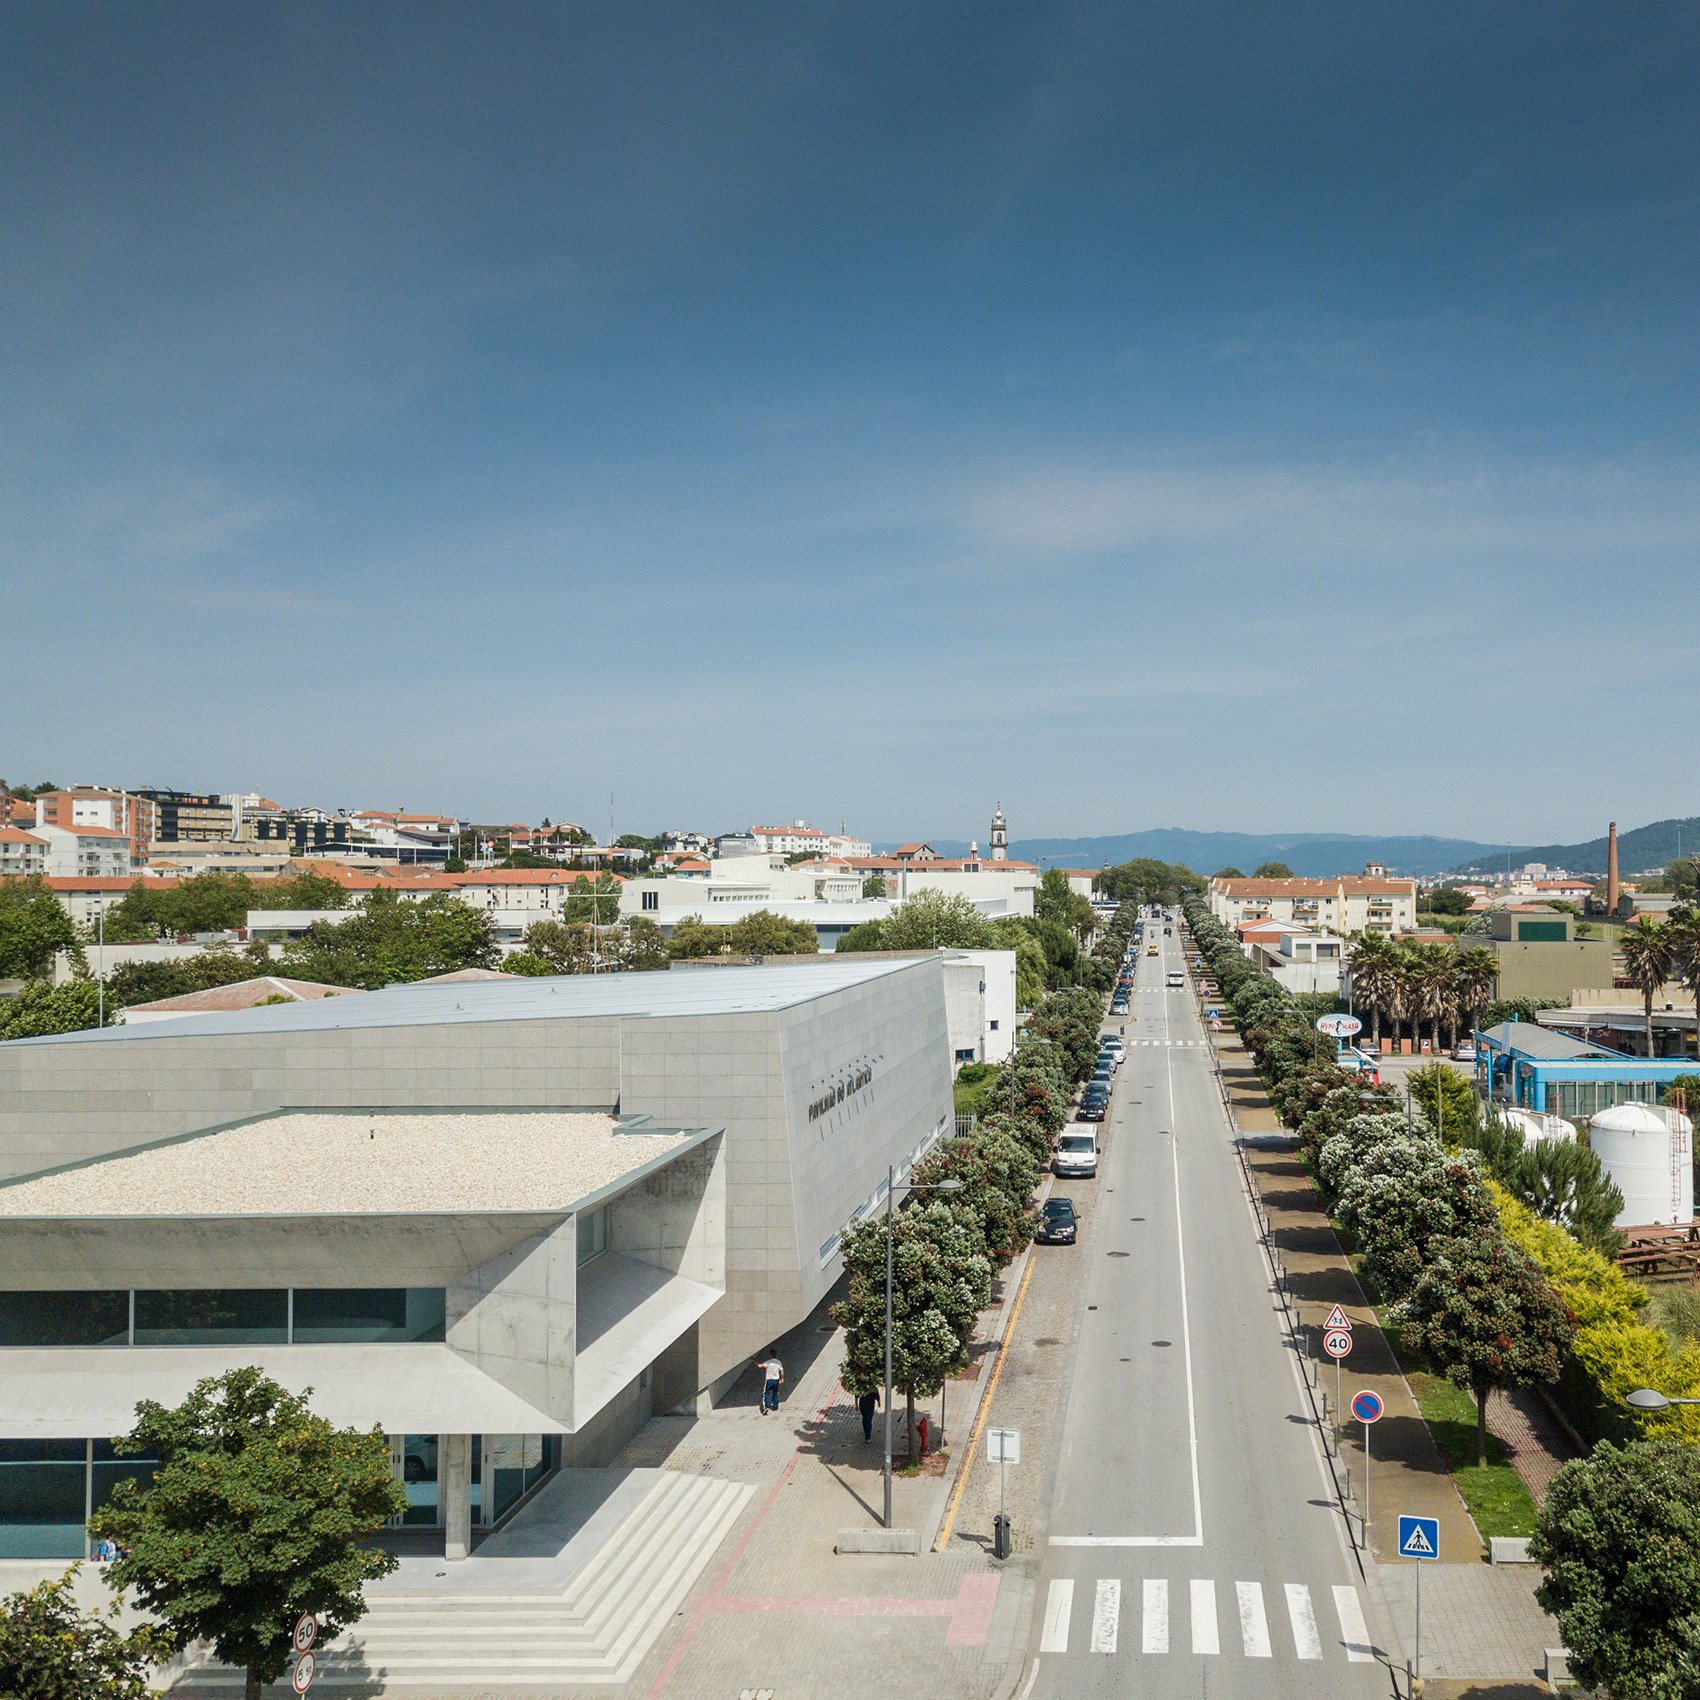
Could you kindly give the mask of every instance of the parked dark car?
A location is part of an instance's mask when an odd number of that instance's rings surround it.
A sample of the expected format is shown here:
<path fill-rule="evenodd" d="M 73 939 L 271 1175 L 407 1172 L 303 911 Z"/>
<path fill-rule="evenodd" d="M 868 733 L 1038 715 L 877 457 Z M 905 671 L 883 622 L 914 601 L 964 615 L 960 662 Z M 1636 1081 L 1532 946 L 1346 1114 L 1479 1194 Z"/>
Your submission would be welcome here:
<path fill-rule="evenodd" d="M 1106 1117 L 1108 1098 L 1094 1098 L 1083 1101 L 1076 1114 L 1076 1119 L 1085 1122 L 1102 1122 Z"/>
<path fill-rule="evenodd" d="M 1054 1197 L 1046 1201 L 1041 1210 L 1039 1223 L 1035 1235 L 1037 1241 L 1048 1244 L 1075 1243 L 1078 1231 L 1078 1217 L 1071 1200 L 1066 1197 Z"/>

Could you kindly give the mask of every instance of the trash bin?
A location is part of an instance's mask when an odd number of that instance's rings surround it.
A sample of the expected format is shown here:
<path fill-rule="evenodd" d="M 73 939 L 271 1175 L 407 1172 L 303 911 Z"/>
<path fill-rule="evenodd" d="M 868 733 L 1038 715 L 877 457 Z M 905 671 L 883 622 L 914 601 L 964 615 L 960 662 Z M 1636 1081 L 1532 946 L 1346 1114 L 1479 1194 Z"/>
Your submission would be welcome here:
<path fill-rule="evenodd" d="M 1006 1559 L 1010 1556 L 1011 1548 L 1010 1521 L 1007 1515 L 1001 1512 L 994 1515 L 994 1557 L 1000 1560 Z"/>

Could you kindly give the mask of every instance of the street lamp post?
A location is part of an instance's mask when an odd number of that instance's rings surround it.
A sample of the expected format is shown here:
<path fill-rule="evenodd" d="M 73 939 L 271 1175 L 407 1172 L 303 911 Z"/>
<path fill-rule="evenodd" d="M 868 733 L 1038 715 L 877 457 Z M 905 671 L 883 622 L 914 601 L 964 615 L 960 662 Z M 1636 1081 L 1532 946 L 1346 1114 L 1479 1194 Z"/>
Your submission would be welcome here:
<path fill-rule="evenodd" d="M 892 1525 L 892 1430 L 893 1366 L 892 1360 L 895 1168 L 888 1164 L 886 1288 L 885 1293 L 884 1453 L 883 1470 L 884 1508 L 883 1525 L 889 1529 Z M 953 1192 L 963 1188 L 960 1180 L 948 1178 L 942 1182 L 930 1185 L 911 1183 L 907 1190 Z"/>
<path fill-rule="evenodd" d="M 1643 1388 L 1632 1391 L 1625 1398 L 1624 1403 L 1639 1414 L 1652 1414 L 1661 1412 L 1673 1405 L 1700 1405 L 1700 1398 L 1668 1396 L 1655 1390 Z"/>

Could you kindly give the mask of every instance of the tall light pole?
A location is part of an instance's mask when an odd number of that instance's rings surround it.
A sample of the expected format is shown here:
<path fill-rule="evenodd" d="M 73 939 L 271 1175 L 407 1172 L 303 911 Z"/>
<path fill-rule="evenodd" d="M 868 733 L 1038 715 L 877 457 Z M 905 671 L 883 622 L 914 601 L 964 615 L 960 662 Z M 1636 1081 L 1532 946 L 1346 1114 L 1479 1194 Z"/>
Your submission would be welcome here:
<path fill-rule="evenodd" d="M 883 1524 L 888 1530 L 892 1524 L 892 1428 L 893 1368 L 892 1364 L 895 1168 L 888 1164 L 887 1254 L 886 1265 L 885 1320 L 884 1460 L 883 1465 L 884 1509 Z M 950 1178 L 933 1185 L 910 1184 L 908 1190 L 952 1192 L 962 1189 L 962 1183 L 958 1179 Z"/>

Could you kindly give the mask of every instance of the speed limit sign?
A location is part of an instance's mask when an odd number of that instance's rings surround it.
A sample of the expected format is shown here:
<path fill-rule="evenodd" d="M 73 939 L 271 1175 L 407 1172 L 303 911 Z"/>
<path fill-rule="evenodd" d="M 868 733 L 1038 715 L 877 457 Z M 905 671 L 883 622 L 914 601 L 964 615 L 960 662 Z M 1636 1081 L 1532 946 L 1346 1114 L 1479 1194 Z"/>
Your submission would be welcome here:
<path fill-rule="evenodd" d="M 1341 1359 L 1350 1354 L 1352 1347 L 1352 1335 L 1350 1331 L 1342 1329 L 1329 1329 L 1324 1336 L 1323 1343 L 1325 1351 L 1334 1359 Z"/>
<path fill-rule="evenodd" d="M 299 1654 L 307 1652 L 313 1645 L 316 1639 L 317 1629 L 316 1617 L 310 1613 L 303 1613 L 294 1628 L 292 1636 L 293 1649 Z"/>
<path fill-rule="evenodd" d="M 294 1693 L 305 1694 L 313 1679 L 316 1669 L 316 1658 L 311 1650 L 302 1653 L 295 1665 L 291 1680 Z"/>

